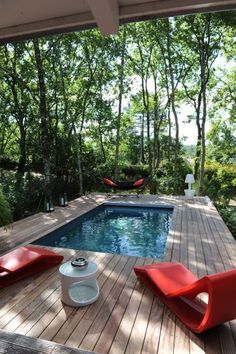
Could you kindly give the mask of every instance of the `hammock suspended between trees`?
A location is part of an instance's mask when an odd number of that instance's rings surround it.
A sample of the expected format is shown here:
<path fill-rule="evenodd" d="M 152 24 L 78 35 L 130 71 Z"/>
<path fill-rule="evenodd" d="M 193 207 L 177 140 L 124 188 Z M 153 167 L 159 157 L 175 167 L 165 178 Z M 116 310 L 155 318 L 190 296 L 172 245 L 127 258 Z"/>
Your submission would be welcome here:
<path fill-rule="evenodd" d="M 111 180 L 107 178 L 102 178 L 103 183 L 107 186 L 113 189 L 128 190 L 144 188 L 147 184 L 149 179 L 148 177 L 146 178 L 142 178 L 135 181 L 129 182 L 131 181 L 118 181 L 114 182 Z"/>

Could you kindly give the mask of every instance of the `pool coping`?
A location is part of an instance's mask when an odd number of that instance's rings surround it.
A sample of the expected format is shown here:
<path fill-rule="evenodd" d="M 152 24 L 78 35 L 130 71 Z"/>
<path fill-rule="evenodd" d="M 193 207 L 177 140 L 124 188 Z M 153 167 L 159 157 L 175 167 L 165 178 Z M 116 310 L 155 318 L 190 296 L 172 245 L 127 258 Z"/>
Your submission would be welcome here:
<path fill-rule="evenodd" d="M 109 201 L 105 201 L 102 205 L 109 206 L 109 205 L 113 206 L 134 207 L 153 208 L 166 209 L 174 209 L 176 205 L 172 204 L 152 203 L 145 202 L 147 203 L 140 203 L 127 200 L 129 201 L 122 200 L 118 201 L 107 200 Z"/>
<path fill-rule="evenodd" d="M 162 260 L 165 256 L 166 246 L 168 242 L 169 234 L 171 227 L 172 218 L 174 213 L 175 204 L 159 203 L 134 203 L 128 200 L 115 200 L 117 201 L 107 200 L 88 211 L 80 215 L 69 222 L 63 225 L 43 236 L 38 238 L 31 243 L 36 246 L 50 247 L 54 247 L 68 249 L 80 250 L 84 251 L 104 253 L 108 253 L 131 257 L 143 257 Z M 169 233 L 165 232 L 165 239 L 164 246 L 161 250 L 161 255 L 152 256 L 137 254 L 120 253 L 112 252 L 112 250 L 100 250 L 85 248 L 80 249 L 77 243 L 73 245 L 76 248 L 70 247 L 66 247 L 67 245 L 62 246 L 55 243 L 61 242 L 61 237 L 67 237 L 68 233 L 74 231 L 81 223 L 81 222 L 85 221 L 104 210 L 107 207 L 116 207 L 125 209 L 128 208 L 133 209 L 131 208 L 141 209 L 141 208 L 149 210 L 153 209 L 159 212 L 162 210 L 171 213 L 171 218 L 169 222 L 169 228 L 168 232 Z M 156 237 L 155 242 L 159 241 Z M 158 247 L 155 252 L 158 253 Z"/>

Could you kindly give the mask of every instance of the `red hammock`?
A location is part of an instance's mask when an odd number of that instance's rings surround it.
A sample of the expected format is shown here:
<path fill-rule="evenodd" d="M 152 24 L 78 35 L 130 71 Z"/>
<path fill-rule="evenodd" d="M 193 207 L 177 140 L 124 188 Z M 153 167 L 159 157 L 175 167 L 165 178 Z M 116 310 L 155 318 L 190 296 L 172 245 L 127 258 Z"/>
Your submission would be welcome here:
<path fill-rule="evenodd" d="M 103 183 L 107 186 L 114 189 L 127 190 L 138 189 L 145 186 L 147 183 L 148 178 L 142 178 L 132 182 L 126 181 L 118 181 L 114 182 L 111 180 L 107 178 L 102 178 Z"/>

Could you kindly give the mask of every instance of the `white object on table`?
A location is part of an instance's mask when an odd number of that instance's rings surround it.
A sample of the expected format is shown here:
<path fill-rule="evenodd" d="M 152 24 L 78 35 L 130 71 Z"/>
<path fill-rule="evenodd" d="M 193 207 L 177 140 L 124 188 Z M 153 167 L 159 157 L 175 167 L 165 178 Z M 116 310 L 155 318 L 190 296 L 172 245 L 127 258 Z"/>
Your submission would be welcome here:
<path fill-rule="evenodd" d="M 78 307 L 81 306 L 85 306 L 92 303 L 98 299 L 99 293 L 99 289 L 96 278 L 98 270 L 96 263 L 92 262 L 88 262 L 88 264 L 85 268 L 81 269 L 78 267 L 71 266 L 71 262 L 68 262 L 61 265 L 59 269 L 60 276 L 61 282 L 61 298 L 62 302 L 70 306 Z"/>

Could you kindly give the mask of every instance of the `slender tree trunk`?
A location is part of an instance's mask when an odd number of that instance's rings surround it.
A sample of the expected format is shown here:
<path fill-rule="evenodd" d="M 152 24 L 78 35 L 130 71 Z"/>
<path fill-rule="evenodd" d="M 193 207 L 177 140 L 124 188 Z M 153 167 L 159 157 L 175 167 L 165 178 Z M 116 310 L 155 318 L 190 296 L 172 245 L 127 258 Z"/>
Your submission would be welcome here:
<path fill-rule="evenodd" d="M 148 108 L 146 112 L 147 131 L 147 135 L 148 153 L 148 158 L 149 172 L 152 177 L 153 173 L 153 169 L 152 158 L 151 139 L 150 124 L 150 116 L 149 105 L 148 103 L 147 108 Z M 146 91 L 146 97 L 150 96 L 149 95 L 147 91 L 148 90 L 144 90 Z M 147 101 L 149 100 L 148 98 Z"/>
<path fill-rule="evenodd" d="M 78 138 L 78 143 L 77 158 L 77 162 L 79 174 L 79 192 L 80 196 L 83 195 L 84 192 L 83 187 L 83 183 L 82 166 L 82 160 L 81 156 L 82 148 L 82 137 L 80 132 Z"/>
<path fill-rule="evenodd" d="M 148 156 L 148 159 L 149 173 L 151 177 L 153 173 L 152 164 L 152 158 L 151 139 L 150 116 L 149 101 L 148 80 L 148 73 L 150 66 L 152 51 L 149 54 L 148 63 L 145 71 L 145 67 L 142 49 L 140 44 L 138 41 L 138 47 L 141 60 L 141 73 L 142 93 L 143 103 L 146 115 L 147 135 Z"/>
<path fill-rule="evenodd" d="M 99 139 L 100 145 L 102 156 L 103 161 L 105 164 L 106 160 L 106 154 L 103 140 L 102 125 L 102 109 L 100 109 L 98 115 L 98 125 Z M 99 92 L 100 100 L 100 107 L 103 100 L 102 89 L 102 84 L 100 79 L 99 81 L 99 88 L 100 94 Z"/>
<path fill-rule="evenodd" d="M 168 148 L 167 157 L 169 162 L 170 162 L 171 152 L 171 146 L 172 142 L 171 133 L 171 122 L 170 109 L 169 104 L 167 110 L 168 120 Z"/>
<path fill-rule="evenodd" d="M 42 155 L 44 168 L 45 182 L 45 197 L 52 197 L 50 182 L 51 182 L 51 174 L 50 153 L 49 130 L 49 126 L 47 109 L 46 102 L 46 88 L 45 84 L 43 62 L 39 45 L 39 40 L 34 38 L 33 42 L 35 55 L 36 65 L 38 75 L 39 95 L 40 102 L 39 107 L 39 111 L 41 126 L 41 137 Z"/>
<path fill-rule="evenodd" d="M 19 145 L 20 149 L 20 155 L 18 167 L 17 174 L 19 179 L 21 180 L 24 176 L 24 175 L 26 168 L 26 133 L 24 124 L 20 124 L 19 126 L 20 134 L 20 141 Z M 20 120 L 23 122 L 23 119 Z"/>
<path fill-rule="evenodd" d="M 140 163 L 145 163 L 144 148 L 144 113 L 142 113 L 141 120 L 141 124 L 140 141 Z"/>
<path fill-rule="evenodd" d="M 199 141 L 199 135 L 198 135 L 196 147 L 196 153 L 194 161 L 194 176 L 195 180 L 198 180 L 199 176 L 200 161 L 201 155 L 201 137 Z"/>
<path fill-rule="evenodd" d="M 196 156 L 195 163 L 195 177 L 199 179 L 199 190 L 200 196 L 204 191 L 204 185 L 205 163 L 206 148 L 205 135 L 205 127 L 207 116 L 207 104 L 206 95 L 207 85 L 209 81 L 210 73 L 210 66 L 209 61 L 211 49 L 210 47 L 211 37 L 211 14 L 207 14 L 205 18 L 205 24 L 202 31 L 202 29 L 199 30 L 202 32 L 196 34 L 196 36 L 198 43 L 198 50 L 200 69 L 200 88 L 198 96 L 198 100 L 196 106 L 196 122 L 198 130 L 198 135 Z M 216 57 L 215 55 L 211 64 L 211 66 Z"/>
<path fill-rule="evenodd" d="M 151 142 L 151 130 L 150 113 L 149 100 L 148 81 L 148 74 L 146 71 L 146 75 L 142 75 L 142 81 L 143 101 L 146 113 L 147 134 L 147 138 L 148 156 L 148 160 L 149 174 L 151 178 L 151 181 L 154 173 L 153 164 L 153 158 Z M 149 183 L 150 193 L 155 195 L 156 191 L 155 184 L 151 182 L 151 183 Z M 149 69 L 149 64 L 148 67 Z"/>
<path fill-rule="evenodd" d="M 177 177 L 179 170 L 179 165 L 178 160 L 180 147 L 179 140 L 179 125 L 178 116 L 176 108 L 175 98 L 176 90 L 175 84 L 174 71 L 172 62 L 171 43 L 171 35 L 170 20 L 169 18 L 165 21 L 167 21 L 167 48 L 168 62 L 168 66 L 170 78 L 170 86 L 171 90 L 170 97 L 170 106 L 174 117 L 175 125 L 175 140 L 174 167 L 173 172 L 176 177 Z M 177 190 L 177 178 L 175 178 L 174 181 L 174 191 L 176 194 Z"/>
<path fill-rule="evenodd" d="M 119 91 L 118 112 L 117 118 L 116 133 L 116 140 L 115 161 L 115 169 L 114 173 L 115 179 L 116 181 L 118 179 L 119 171 L 119 164 L 120 144 L 120 132 L 121 124 L 122 108 L 122 104 L 124 88 L 124 74 L 125 58 L 126 38 L 126 30 L 124 27 L 123 32 L 122 43 L 121 60 L 119 74 Z"/>
<path fill-rule="evenodd" d="M 159 166 L 161 160 L 160 151 L 160 130 L 161 128 L 162 118 L 159 107 L 158 95 L 157 78 L 156 68 L 152 68 L 153 77 L 154 85 L 154 143 L 153 162 L 153 167 L 154 175 L 157 170 Z"/>
<path fill-rule="evenodd" d="M 201 149 L 201 155 L 200 172 L 199 189 L 199 193 L 200 195 L 204 194 L 204 184 L 205 166 L 206 147 L 205 136 L 205 127 L 207 112 L 206 93 L 206 87 L 205 85 L 203 92 L 203 105 L 202 124 L 202 130 Z"/>
<path fill-rule="evenodd" d="M 170 92 L 169 73 L 169 64 L 168 60 L 169 58 L 169 54 L 166 58 L 166 50 L 161 39 L 160 38 L 158 34 L 156 37 L 156 41 L 158 44 L 161 52 L 164 68 L 164 73 L 165 83 L 167 98 L 167 103 L 165 107 L 165 110 L 167 110 L 168 124 L 168 140 L 167 157 L 169 162 L 171 158 L 171 145 L 172 141 L 171 136 L 171 114 L 170 116 L 171 110 L 171 96 Z M 168 37 L 169 39 L 169 22 L 167 25 L 166 31 L 167 43 L 167 47 L 171 46 Z M 172 82 L 171 86 L 173 90 L 173 80 L 172 78 Z"/>
<path fill-rule="evenodd" d="M 101 123 L 102 119 L 101 120 L 101 116 L 99 113 L 98 122 L 98 126 L 99 136 L 100 146 L 102 154 L 102 158 L 104 163 L 106 162 L 106 154 L 103 140 L 103 136 L 101 127 Z"/>
<path fill-rule="evenodd" d="M 26 168 L 26 131 L 24 123 L 24 114 L 21 108 L 20 109 L 20 104 L 18 98 L 17 90 L 15 86 L 15 79 L 12 85 L 12 90 L 14 101 L 14 105 L 15 109 L 16 119 L 19 129 L 19 151 L 20 153 L 18 165 L 16 176 L 16 191 L 21 189 L 22 179 L 23 179 Z"/>
<path fill-rule="evenodd" d="M 84 126 L 86 111 L 90 93 L 90 85 L 84 95 L 83 102 L 81 118 L 80 127 L 78 135 L 78 139 L 77 156 L 78 175 L 79 177 L 79 194 L 82 195 L 84 194 L 83 177 L 83 173 L 82 166 L 83 168 L 82 157 L 82 134 Z M 76 136 L 76 129 L 74 125 L 74 132 Z M 92 82 L 91 80 L 90 83 Z"/>
<path fill-rule="evenodd" d="M 17 64 L 17 60 L 19 60 L 18 53 L 18 44 L 14 44 L 14 56 L 12 61 L 9 58 L 9 54 L 7 46 L 5 46 L 5 55 L 7 63 L 12 62 L 11 74 L 7 79 L 10 88 L 13 96 L 14 107 L 14 111 L 11 113 L 15 116 L 19 131 L 19 160 L 17 165 L 15 186 L 16 204 L 14 209 L 14 213 L 16 218 L 22 217 L 23 210 L 22 200 L 21 196 L 23 191 L 23 180 L 26 168 L 26 133 L 25 120 L 24 109 L 21 104 L 20 98 L 22 94 L 23 89 L 18 83 Z"/>
<path fill-rule="evenodd" d="M 202 133 L 201 118 L 201 114 L 202 94 L 202 82 L 200 91 L 198 95 L 197 103 L 195 105 L 196 117 L 197 133 L 197 137 L 196 154 L 194 164 L 194 176 L 196 180 L 199 179 L 199 171 L 200 167 L 201 151 Z"/>
<path fill-rule="evenodd" d="M 79 194 L 81 197 L 84 193 L 83 180 L 82 161 L 82 135 L 84 118 L 83 117 L 81 124 L 80 130 L 78 134 L 77 154 L 77 166 L 78 170 L 79 186 Z M 75 133 L 76 135 L 76 131 L 75 129 Z"/>
<path fill-rule="evenodd" d="M 178 117 L 175 104 L 175 91 L 176 91 L 174 79 L 174 75 L 172 62 L 171 47 L 171 40 L 170 25 L 170 21 L 171 20 L 167 19 L 167 47 L 168 63 L 170 79 L 171 87 L 171 92 L 170 97 L 171 101 L 170 102 L 175 122 L 175 131 L 176 129 L 175 136 L 175 164 L 177 164 L 177 160 L 179 153 L 179 124 Z"/>

